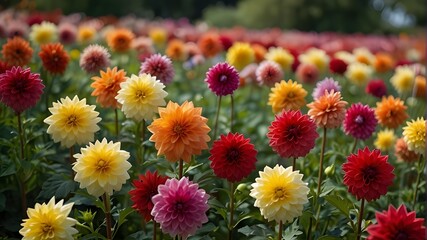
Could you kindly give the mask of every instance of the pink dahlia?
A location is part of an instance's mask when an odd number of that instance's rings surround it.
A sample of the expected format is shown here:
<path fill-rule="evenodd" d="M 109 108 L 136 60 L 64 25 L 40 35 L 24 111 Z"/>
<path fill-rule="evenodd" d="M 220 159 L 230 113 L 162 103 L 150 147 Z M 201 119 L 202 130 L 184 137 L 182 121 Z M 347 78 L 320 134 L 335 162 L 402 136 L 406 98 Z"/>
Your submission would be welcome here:
<path fill-rule="evenodd" d="M 308 115 L 304 115 L 299 111 L 292 110 L 290 111 L 284 111 L 280 114 L 276 115 L 275 119 L 270 126 L 267 136 L 270 140 L 269 144 L 273 149 L 276 152 L 283 158 L 288 158 L 292 157 L 296 158 L 305 156 L 315 145 L 315 139 L 319 136 L 316 130 L 316 125 L 313 120 L 312 121 Z"/>
<path fill-rule="evenodd" d="M 14 110 L 16 114 L 19 114 L 25 110 L 36 105 L 40 98 L 43 91 L 44 86 L 41 79 L 39 74 L 30 72 L 30 68 L 22 69 L 24 68 L 14 66 L 10 70 L 6 70 L 6 72 L 0 75 L 0 101 Z"/>
<path fill-rule="evenodd" d="M 90 45 L 84 49 L 80 57 L 80 67 L 84 70 L 89 73 L 96 73 L 103 69 L 107 68 L 110 64 L 110 55 L 106 48 L 102 46 L 95 44 L 91 45 Z"/>
<path fill-rule="evenodd" d="M 172 82 L 173 79 L 175 74 L 172 62 L 169 58 L 160 54 L 154 54 L 149 57 L 145 59 L 145 60 L 141 65 L 139 74 L 145 73 L 154 76 L 164 84 L 168 84 L 168 83 Z"/>
<path fill-rule="evenodd" d="M 68 23 L 63 23 L 58 26 L 59 38 L 60 42 L 64 44 L 71 44 L 75 42 L 77 37 L 77 28 L 74 24 Z"/>
<path fill-rule="evenodd" d="M 209 207 L 208 202 L 209 195 L 204 190 L 199 188 L 198 184 L 191 182 L 187 177 L 179 179 L 168 179 L 164 185 L 158 185 L 158 191 L 159 193 L 152 198 L 154 206 L 150 214 L 154 216 L 154 221 L 159 223 L 163 232 L 170 234 L 172 237 L 179 236 L 185 239 L 189 236 L 194 234 L 198 228 L 208 221 L 206 214 Z"/>
<path fill-rule="evenodd" d="M 297 79 L 304 83 L 309 83 L 309 84 L 313 83 L 317 81 L 319 76 L 319 71 L 316 65 L 308 63 L 301 63 L 296 70 L 296 75 Z"/>
<path fill-rule="evenodd" d="M 370 80 L 365 89 L 366 94 L 367 93 L 370 94 L 375 97 L 380 98 L 387 95 L 387 87 L 383 80 L 380 79 Z"/>
<path fill-rule="evenodd" d="M 347 135 L 351 135 L 355 138 L 364 140 L 370 137 L 374 132 L 378 122 L 375 116 L 375 110 L 371 108 L 367 105 L 363 105 L 362 103 L 352 104 L 346 111 L 345 118 L 343 123 L 344 131 Z"/>
<path fill-rule="evenodd" d="M 207 71 L 205 81 L 212 92 L 219 96 L 223 96 L 231 94 L 238 88 L 239 84 L 239 74 L 235 68 L 227 63 L 223 61 L 222 63 L 218 63 L 212 67 Z"/>
<path fill-rule="evenodd" d="M 274 85 L 276 82 L 280 82 L 283 78 L 284 74 L 280 66 L 280 65 L 273 61 L 262 61 L 256 70 L 256 80 L 258 81 L 259 85 L 265 85 L 270 87 Z"/>
<path fill-rule="evenodd" d="M 316 86 L 313 91 L 312 95 L 314 100 L 315 100 L 319 98 L 323 95 L 325 94 L 325 90 L 327 90 L 329 92 L 332 90 L 334 90 L 334 92 L 339 92 L 341 91 L 341 87 L 337 81 L 335 81 L 333 80 L 335 79 L 326 77 L 325 79 L 317 83 Z"/>
<path fill-rule="evenodd" d="M 376 217 L 377 223 L 369 226 L 367 232 L 369 233 L 368 240 L 421 240 L 425 239 L 426 235 L 426 229 L 424 225 L 424 218 L 416 218 L 416 213 L 413 211 L 408 213 L 405 205 L 401 205 L 397 210 L 394 206 L 390 205 L 388 211 L 381 212 L 376 212 Z"/>

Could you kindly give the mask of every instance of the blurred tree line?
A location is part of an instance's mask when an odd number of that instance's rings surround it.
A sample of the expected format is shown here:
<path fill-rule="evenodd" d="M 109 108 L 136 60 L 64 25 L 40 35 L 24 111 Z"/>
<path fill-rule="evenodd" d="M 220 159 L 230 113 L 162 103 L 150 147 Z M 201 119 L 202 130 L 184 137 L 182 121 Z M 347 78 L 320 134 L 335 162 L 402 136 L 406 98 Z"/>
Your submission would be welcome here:
<path fill-rule="evenodd" d="M 190 21 L 205 20 L 210 24 L 220 27 L 231 27 L 237 25 L 252 28 L 264 28 L 277 27 L 285 29 L 294 29 L 306 31 L 328 31 L 374 33 L 387 33 L 409 28 L 424 27 L 426 22 L 426 2 L 422 0 L 220 0 L 127 0 L 123 1 L 111 0 L 0 0 L 0 6 L 4 8 L 16 6 L 33 10 L 44 11 L 59 9 L 65 14 L 77 12 L 82 12 L 89 16 L 96 16 L 111 15 L 120 16 L 131 14 L 141 17 L 152 18 L 158 17 L 163 18 L 178 18 L 187 17 Z"/>

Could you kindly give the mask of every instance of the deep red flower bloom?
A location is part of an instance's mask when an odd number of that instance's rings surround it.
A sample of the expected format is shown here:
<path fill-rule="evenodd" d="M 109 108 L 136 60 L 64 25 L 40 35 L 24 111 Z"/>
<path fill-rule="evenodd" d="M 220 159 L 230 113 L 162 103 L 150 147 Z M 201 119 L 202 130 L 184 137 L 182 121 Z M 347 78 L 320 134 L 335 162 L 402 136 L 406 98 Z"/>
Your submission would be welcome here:
<path fill-rule="evenodd" d="M 355 103 L 357 104 L 352 104 L 350 108 L 346 112 L 345 118 L 343 124 L 344 130 L 347 135 L 351 135 L 355 138 L 364 140 L 370 137 L 374 132 L 378 122 L 375 116 L 375 111 L 367 105 L 363 105 L 362 103 Z"/>
<path fill-rule="evenodd" d="M 41 46 L 41 51 L 39 52 L 39 56 L 42 60 L 43 66 L 47 71 L 53 74 L 62 74 L 66 69 L 69 61 L 69 57 L 67 53 L 63 48 L 63 45 L 60 43 L 48 43 L 50 44 L 45 44 Z"/>
<path fill-rule="evenodd" d="M 1 60 L 0 61 L 0 74 L 4 73 L 7 71 L 5 70 L 9 70 L 13 67 L 6 62 Z"/>
<path fill-rule="evenodd" d="M 367 230 L 369 234 L 368 240 L 390 240 L 394 239 L 399 240 L 421 240 L 425 239 L 426 235 L 426 229 L 424 225 L 424 218 L 416 218 L 416 213 L 413 211 L 408 213 L 405 205 L 401 205 L 397 210 L 394 206 L 390 205 L 388 211 L 382 212 L 384 213 L 376 212 L 376 217 L 377 223 L 369 226 Z"/>
<path fill-rule="evenodd" d="M 374 96 L 378 98 L 382 98 L 382 97 L 387 95 L 387 87 L 383 80 L 379 79 L 370 80 L 365 89 L 365 92 Z"/>
<path fill-rule="evenodd" d="M 39 74 L 30 72 L 30 68 L 22 69 L 24 68 L 14 66 L 11 70 L 7 70 L 6 72 L 0 75 L 0 101 L 6 105 L 10 107 L 18 114 L 29 108 L 34 106 L 40 98 L 43 91 L 44 86 L 41 79 Z"/>
<path fill-rule="evenodd" d="M 224 50 L 227 51 L 233 44 L 233 40 L 229 37 L 225 35 L 220 35 L 219 37 L 219 41 L 220 40 Z"/>
<path fill-rule="evenodd" d="M 329 68 L 332 73 L 343 74 L 347 69 L 348 64 L 342 60 L 337 58 L 333 58 L 329 63 Z"/>
<path fill-rule="evenodd" d="M 211 156 L 209 157 L 211 167 L 216 175 L 221 178 L 224 178 L 231 182 L 237 182 L 248 176 L 255 169 L 256 157 L 257 152 L 254 147 L 254 145 L 250 143 L 250 139 L 246 139 L 242 134 L 236 133 L 230 133 L 227 135 L 221 135 L 219 140 L 215 141 L 210 151 Z"/>
<path fill-rule="evenodd" d="M 223 63 L 218 63 L 212 67 L 207 71 L 205 81 L 212 92 L 219 96 L 223 96 L 231 94 L 238 88 L 239 84 L 239 75 L 236 69 L 228 63 L 222 62 Z"/>
<path fill-rule="evenodd" d="M 393 172 L 394 168 L 387 160 L 389 156 L 381 154 L 380 150 L 376 149 L 371 152 L 367 146 L 363 150 L 359 149 L 357 154 L 352 154 L 347 157 L 347 162 L 343 164 L 342 168 L 344 172 L 344 184 L 348 186 L 348 190 L 351 194 L 355 195 L 358 200 L 363 199 L 370 201 L 374 200 L 387 193 L 387 189 L 393 182 L 395 176 Z"/>
<path fill-rule="evenodd" d="M 144 73 L 149 74 L 152 76 L 156 76 L 157 79 L 164 84 L 166 84 L 171 83 L 175 75 L 175 73 L 172 62 L 167 56 L 163 56 L 160 54 L 154 54 L 149 57 L 147 57 L 143 63 L 141 65 L 139 74 L 143 74 Z"/>
<path fill-rule="evenodd" d="M 151 211 L 154 205 L 152 201 L 152 197 L 158 194 L 158 186 L 165 183 L 168 178 L 164 176 L 158 175 L 157 170 L 153 173 L 148 171 L 143 175 L 139 175 L 139 179 L 133 181 L 133 185 L 135 188 L 129 192 L 131 199 L 134 203 L 132 206 L 135 209 L 144 217 L 145 221 L 149 221 L 154 217 L 151 215 Z"/>
<path fill-rule="evenodd" d="M 292 110 L 290 111 L 284 111 L 280 114 L 276 115 L 275 119 L 269 127 L 269 131 L 266 136 L 270 139 L 269 144 L 273 149 L 276 152 L 283 158 L 288 158 L 292 157 L 296 158 L 305 156 L 315 145 L 315 139 L 319 136 L 316 130 L 316 125 L 313 120 L 312 121 L 308 115 L 304 115 L 299 111 Z"/>
<path fill-rule="evenodd" d="M 294 49 L 288 49 L 291 54 L 293 55 L 294 59 L 293 64 L 292 62 L 291 68 L 293 72 L 296 72 L 300 64 L 299 57 L 299 53 Z"/>

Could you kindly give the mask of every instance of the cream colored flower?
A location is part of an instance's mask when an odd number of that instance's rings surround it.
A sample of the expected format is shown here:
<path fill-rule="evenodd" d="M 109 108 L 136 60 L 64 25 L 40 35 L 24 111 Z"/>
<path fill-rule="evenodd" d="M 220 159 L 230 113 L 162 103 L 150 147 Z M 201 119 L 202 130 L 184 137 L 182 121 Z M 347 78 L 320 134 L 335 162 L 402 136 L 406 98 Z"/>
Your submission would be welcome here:
<path fill-rule="evenodd" d="M 400 66 L 398 67 L 397 67 L 393 76 L 391 77 L 390 82 L 391 82 L 393 86 L 399 94 L 409 93 L 412 91 L 415 81 L 415 74 L 414 69 L 408 66 Z"/>
<path fill-rule="evenodd" d="M 282 70 L 289 70 L 294 62 L 294 58 L 292 54 L 291 55 L 289 51 L 280 47 L 272 47 L 268 49 L 268 51 L 265 56 L 265 59 L 268 60 L 275 62 L 281 66 Z"/>
<path fill-rule="evenodd" d="M 315 48 L 311 48 L 304 52 L 303 54 L 299 55 L 299 61 L 302 63 L 307 63 L 315 65 L 320 70 L 318 71 L 323 72 L 328 69 L 329 65 L 330 58 L 329 57 L 324 50 L 319 49 Z"/>
<path fill-rule="evenodd" d="M 86 188 L 89 194 L 98 197 L 104 194 L 112 195 L 113 191 L 119 191 L 122 187 L 122 186 L 130 177 L 127 171 L 131 168 L 131 164 L 127 160 L 131 155 L 127 152 L 120 149 L 120 142 L 115 143 L 111 141 L 107 143 L 105 138 L 100 142 L 96 140 L 95 144 L 90 143 L 86 148 L 81 148 L 81 153 L 73 155 L 77 159 L 72 169 L 76 172 L 75 181 L 80 183 L 80 188 Z"/>
<path fill-rule="evenodd" d="M 345 75 L 350 81 L 359 86 L 362 86 L 366 84 L 370 79 L 373 73 L 374 69 L 370 66 L 362 63 L 356 62 L 349 65 L 348 66 Z"/>
<path fill-rule="evenodd" d="M 52 23 L 44 21 L 40 24 L 36 24 L 32 25 L 31 30 L 29 37 L 32 42 L 38 44 L 43 44 L 53 42 L 57 40 L 58 36 L 58 30 L 56 25 Z"/>

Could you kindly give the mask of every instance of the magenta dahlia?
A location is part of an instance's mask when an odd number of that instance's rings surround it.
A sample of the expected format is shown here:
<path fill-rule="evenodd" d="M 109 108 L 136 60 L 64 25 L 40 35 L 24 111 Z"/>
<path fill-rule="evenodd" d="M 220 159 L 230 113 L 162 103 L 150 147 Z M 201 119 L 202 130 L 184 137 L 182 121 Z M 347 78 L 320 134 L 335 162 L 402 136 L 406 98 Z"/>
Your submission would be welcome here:
<path fill-rule="evenodd" d="M 332 90 L 334 90 L 334 92 L 339 92 L 341 91 L 341 87 L 337 81 L 333 81 L 335 80 L 332 78 L 326 77 L 326 78 L 316 84 L 316 86 L 313 91 L 312 95 L 314 100 L 318 99 L 319 98 L 323 95 L 325 94 L 325 90 L 327 90 L 329 92 Z"/>
<path fill-rule="evenodd" d="M 254 147 L 254 145 L 250 143 L 250 138 L 246 139 L 242 134 L 236 133 L 230 133 L 227 135 L 221 135 L 219 140 L 215 141 L 210 151 L 211 156 L 208 158 L 211 162 L 211 166 L 216 176 L 226 179 L 231 182 L 237 182 L 248 176 L 255 169 L 256 157 L 257 152 Z"/>
<path fill-rule="evenodd" d="M 376 212 L 376 217 L 377 223 L 373 224 L 368 227 L 367 232 L 369 233 L 368 240 L 422 240 L 426 239 L 426 229 L 424 225 L 424 218 L 416 218 L 416 213 L 413 211 L 408 213 L 405 205 L 401 205 L 397 210 L 394 206 L 390 205 L 388 211 L 381 212 Z"/>
<path fill-rule="evenodd" d="M 265 85 L 270 87 L 275 85 L 274 84 L 277 82 L 279 82 L 283 79 L 284 75 L 284 74 L 280 66 L 280 65 L 273 61 L 262 61 L 256 70 L 256 80 L 258 81 L 259 85 Z"/>
<path fill-rule="evenodd" d="M 231 94 L 238 88 L 239 84 L 239 74 L 235 68 L 229 64 L 225 62 L 221 62 L 216 64 L 207 71 L 205 81 L 212 92 L 219 96 L 223 96 Z"/>
<path fill-rule="evenodd" d="M 152 198 L 154 206 L 151 212 L 154 218 L 154 221 L 158 222 L 163 232 L 170 234 L 172 237 L 179 236 L 185 239 L 189 236 L 194 234 L 202 225 L 208 221 L 206 214 L 209 207 L 208 202 L 209 195 L 204 190 L 199 188 L 198 184 L 191 182 L 187 177 L 179 179 L 168 179 L 164 185 L 158 185 L 158 191 L 159 193 Z"/>
<path fill-rule="evenodd" d="M 344 131 L 347 135 L 350 135 L 358 139 L 364 140 L 370 137 L 374 132 L 378 122 L 375 116 L 375 110 L 371 108 L 367 105 L 363 105 L 362 103 L 352 104 L 346 111 L 345 118 L 343 123 Z"/>
<path fill-rule="evenodd" d="M 308 115 L 304 115 L 299 111 L 292 110 L 290 111 L 284 111 L 280 114 L 276 115 L 275 120 L 271 123 L 267 136 L 270 140 L 269 144 L 273 149 L 276 152 L 283 158 L 289 158 L 291 157 L 296 158 L 305 156 L 315 145 L 315 139 L 319 136 L 316 130 L 316 125 L 312 119 Z"/>
<path fill-rule="evenodd" d="M 31 73 L 30 68 L 23 69 L 22 67 L 18 67 L 14 66 L 10 70 L 6 70 L 6 72 L 0 75 L 0 101 L 6 105 L 14 110 L 16 114 L 19 114 L 27 109 L 36 105 L 40 98 L 43 92 L 44 86 L 41 79 L 39 74 L 35 73 Z"/>
<path fill-rule="evenodd" d="M 154 54 L 149 57 L 147 57 L 143 63 L 141 65 L 139 74 L 143 74 L 144 73 L 149 74 L 152 76 L 156 76 L 156 78 L 164 84 L 168 84 L 169 83 L 173 80 L 175 73 L 172 62 L 167 56 L 163 56 L 160 54 Z"/>

